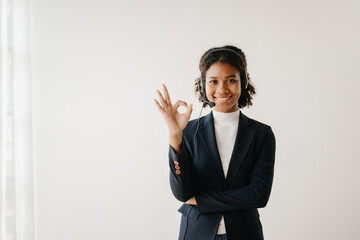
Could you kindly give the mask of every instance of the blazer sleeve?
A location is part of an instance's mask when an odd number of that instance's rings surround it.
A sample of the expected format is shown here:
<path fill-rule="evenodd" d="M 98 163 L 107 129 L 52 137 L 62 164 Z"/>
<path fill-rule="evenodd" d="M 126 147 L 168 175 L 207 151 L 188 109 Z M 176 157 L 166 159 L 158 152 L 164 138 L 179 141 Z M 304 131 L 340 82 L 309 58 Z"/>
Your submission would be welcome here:
<path fill-rule="evenodd" d="M 181 145 L 181 149 L 179 153 L 176 153 L 174 149 L 169 144 L 169 154 L 170 176 L 170 185 L 172 192 L 176 199 L 182 202 L 185 202 L 194 196 L 195 190 L 195 186 L 193 185 L 195 176 L 194 166 L 193 165 L 193 161 L 185 142 L 183 137 Z"/>
<path fill-rule="evenodd" d="M 272 185 L 274 169 L 276 143 L 275 138 L 270 126 L 266 137 L 261 146 L 256 158 L 256 162 L 250 178 L 249 185 L 239 188 L 222 191 L 214 190 L 206 191 L 202 191 L 194 195 L 195 196 L 200 213 L 222 212 L 227 211 L 233 211 L 254 208 L 260 208 L 265 207 L 269 199 Z"/>

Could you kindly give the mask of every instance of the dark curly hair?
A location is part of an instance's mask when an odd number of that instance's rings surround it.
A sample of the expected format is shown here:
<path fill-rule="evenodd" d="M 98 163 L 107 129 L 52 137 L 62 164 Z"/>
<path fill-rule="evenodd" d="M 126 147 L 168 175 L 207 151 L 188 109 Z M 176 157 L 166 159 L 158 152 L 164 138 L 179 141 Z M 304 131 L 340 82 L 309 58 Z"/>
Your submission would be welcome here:
<path fill-rule="evenodd" d="M 206 51 L 202 56 L 199 64 L 199 68 L 205 81 L 206 76 L 206 72 L 210 67 L 213 64 L 219 61 L 223 63 L 228 63 L 238 69 L 240 74 L 241 84 L 241 94 L 237 104 L 239 108 L 249 107 L 253 105 L 252 101 L 252 96 L 256 94 L 255 88 L 251 83 L 249 74 L 246 70 L 247 66 L 246 57 L 242 50 L 234 46 L 227 45 L 225 46 L 212 48 Z M 198 87 L 202 78 L 200 77 L 195 80 L 195 92 L 199 97 L 199 101 L 202 102 L 204 107 L 208 106 L 209 104 L 203 101 L 199 94 L 206 100 L 208 101 L 206 96 L 205 89 L 200 94 Z M 245 79 L 245 72 L 248 80 L 248 85 L 245 90 L 245 81 L 242 80 Z M 220 48 L 228 49 L 232 51 L 221 50 L 217 51 L 213 51 Z M 242 61 L 237 54 L 232 52 L 235 51 L 242 57 L 243 61 Z M 211 51 L 215 52 L 210 53 Z"/>

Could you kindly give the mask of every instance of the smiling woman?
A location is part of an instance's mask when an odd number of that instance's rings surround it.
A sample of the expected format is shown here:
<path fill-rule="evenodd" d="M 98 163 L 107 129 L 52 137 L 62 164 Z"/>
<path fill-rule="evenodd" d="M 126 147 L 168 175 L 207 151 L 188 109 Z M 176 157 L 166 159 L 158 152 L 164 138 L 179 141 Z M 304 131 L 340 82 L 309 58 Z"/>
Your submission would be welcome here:
<path fill-rule="evenodd" d="M 218 112 L 225 112 L 225 113 L 237 111 L 238 109 L 238 100 L 241 94 L 240 77 L 239 71 L 234 67 L 228 63 L 215 62 L 207 71 L 206 74 L 206 95 L 207 99 L 216 104 L 214 110 Z"/>
<path fill-rule="evenodd" d="M 174 197 L 184 203 L 178 210 L 182 215 L 181 219 L 179 239 L 200 240 L 235 240 L 239 239 L 254 240 L 264 240 L 263 232 L 257 208 L 265 207 L 269 199 L 272 186 L 275 156 L 275 136 L 270 126 L 247 117 L 238 109 L 252 105 L 251 99 L 256 90 L 251 84 L 246 68 L 246 59 L 244 53 L 239 49 L 233 46 L 226 46 L 219 48 L 214 48 L 205 52 L 200 61 L 201 77 L 196 80 L 196 90 L 203 105 L 213 107 L 211 113 L 203 117 L 189 121 L 193 107 L 179 99 L 173 106 L 167 89 L 163 84 L 164 96 L 157 90 L 160 103 L 155 99 L 155 103 L 163 117 L 169 129 L 169 145 L 170 184 Z M 180 105 L 188 108 L 184 114 L 177 111 Z"/>
<path fill-rule="evenodd" d="M 256 94 L 255 87 L 251 84 L 251 80 L 249 74 L 246 69 L 247 65 L 246 57 L 242 50 L 234 46 L 226 46 L 219 48 L 212 48 L 204 53 L 200 60 L 199 68 L 201 73 L 201 76 L 195 80 L 195 92 L 199 94 L 199 100 L 204 103 L 203 106 L 209 105 L 208 101 L 209 101 L 207 93 L 208 89 L 203 89 L 206 81 L 206 87 L 210 89 L 213 82 L 208 82 L 213 79 L 218 80 L 219 74 L 225 75 L 228 81 L 240 81 L 240 96 L 238 99 L 238 107 L 240 108 L 252 106 L 252 96 Z M 225 74 L 223 71 L 227 71 L 229 75 Z"/>

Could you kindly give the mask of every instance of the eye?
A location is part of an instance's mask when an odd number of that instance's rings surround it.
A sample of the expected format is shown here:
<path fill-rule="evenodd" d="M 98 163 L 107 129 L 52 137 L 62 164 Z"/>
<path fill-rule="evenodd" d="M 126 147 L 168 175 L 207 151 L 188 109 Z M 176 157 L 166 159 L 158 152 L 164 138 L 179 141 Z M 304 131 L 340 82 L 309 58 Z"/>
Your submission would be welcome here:
<path fill-rule="evenodd" d="M 228 82 L 233 83 L 238 81 L 235 79 L 229 79 Z"/>
<path fill-rule="evenodd" d="M 217 82 L 217 80 L 210 80 L 209 83 L 212 84 L 216 84 Z"/>

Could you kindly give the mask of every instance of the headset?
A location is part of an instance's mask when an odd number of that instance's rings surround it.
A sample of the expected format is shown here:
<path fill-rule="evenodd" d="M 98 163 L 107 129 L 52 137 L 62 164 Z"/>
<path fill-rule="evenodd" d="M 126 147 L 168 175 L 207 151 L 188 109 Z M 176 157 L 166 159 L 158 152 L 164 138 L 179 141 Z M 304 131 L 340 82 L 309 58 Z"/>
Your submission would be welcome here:
<path fill-rule="evenodd" d="M 245 74 L 245 78 L 244 80 L 240 79 L 241 83 L 244 82 L 243 85 L 244 85 L 244 89 L 247 89 L 248 85 L 248 81 L 246 67 L 244 63 L 244 61 L 241 55 L 237 52 L 231 49 L 225 48 L 221 47 L 223 48 L 219 48 L 212 50 L 206 54 L 200 63 L 200 67 L 202 64 L 202 63 L 211 53 L 219 51 L 227 51 L 235 53 L 236 55 L 240 57 L 242 64 L 244 67 Z M 199 94 L 202 100 L 210 105 L 211 108 L 215 106 L 216 104 L 213 102 L 208 101 L 202 97 L 203 94 L 206 98 L 205 85 L 205 79 L 201 71 L 200 82 L 198 85 L 198 88 Z M 199 126 L 199 123 L 204 104 L 203 104 L 200 112 L 195 133 L 193 137 L 194 139 L 194 145 L 195 143 L 195 138 L 197 134 Z"/>
<path fill-rule="evenodd" d="M 244 85 L 244 89 L 247 89 L 248 84 L 247 73 L 243 58 L 242 57 L 239 53 L 231 49 L 225 48 L 219 48 L 212 50 L 204 56 L 203 60 L 199 63 L 201 67 L 202 63 L 211 53 L 219 51 L 227 51 L 235 53 L 236 55 L 240 57 L 242 64 L 244 67 L 245 74 Z M 201 71 L 200 82 L 198 85 L 198 89 L 201 99 L 205 102 L 209 104 L 211 108 L 215 106 L 216 104 L 213 102 L 208 101 L 205 99 L 204 99 L 202 95 L 204 95 L 206 98 L 205 85 L 205 79 L 202 72 Z M 242 79 L 239 80 L 242 82 Z"/>

